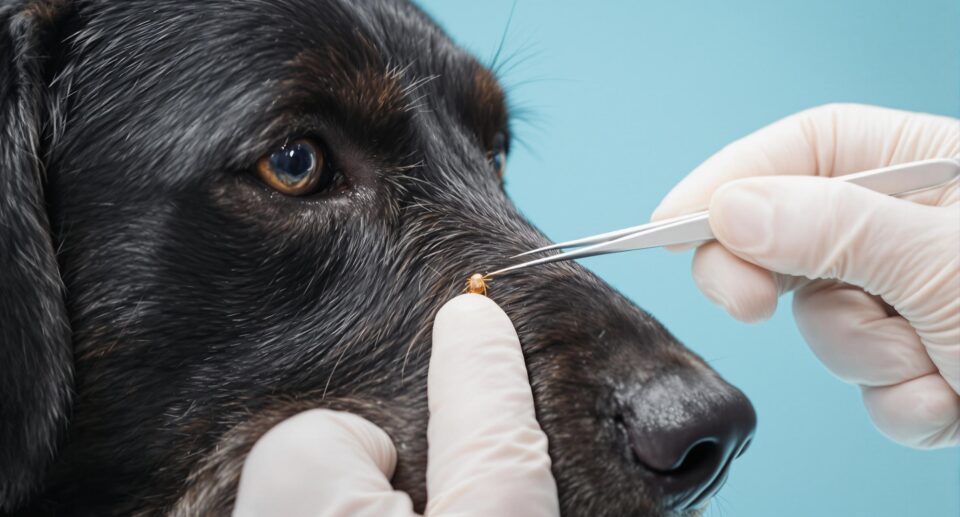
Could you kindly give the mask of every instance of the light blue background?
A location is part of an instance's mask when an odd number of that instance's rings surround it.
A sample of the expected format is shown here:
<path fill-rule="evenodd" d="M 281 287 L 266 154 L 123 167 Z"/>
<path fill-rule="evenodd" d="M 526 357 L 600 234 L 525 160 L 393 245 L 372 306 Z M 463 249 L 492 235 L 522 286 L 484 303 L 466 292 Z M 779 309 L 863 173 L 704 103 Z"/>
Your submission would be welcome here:
<path fill-rule="evenodd" d="M 563 240 L 644 222 L 666 192 L 693 167 L 728 142 L 795 111 L 827 102 L 852 101 L 960 116 L 960 3 L 956 0 L 896 1 L 884 0 L 843 1 L 831 0 L 691 2 L 641 1 L 606 2 L 518 0 L 503 51 L 515 63 L 502 77 L 515 107 L 533 112 L 515 124 L 516 135 L 527 145 L 515 146 L 508 167 L 508 189 L 520 209 L 553 239 Z M 833 378 L 816 360 L 795 329 L 787 298 L 771 321 L 754 326 L 737 323 L 701 297 L 689 275 L 690 256 L 655 250 L 585 260 L 586 265 L 657 317 L 753 400 L 759 415 L 758 433 L 750 451 L 734 465 L 731 480 L 707 513 L 712 516 L 960 517 L 960 453 L 956 451 L 921 452 L 893 445 L 875 431 L 862 407 L 858 390 Z M 514 0 L 455 1 L 433 0 L 421 2 L 459 42 L 489 64 L 501 39 Z"/>

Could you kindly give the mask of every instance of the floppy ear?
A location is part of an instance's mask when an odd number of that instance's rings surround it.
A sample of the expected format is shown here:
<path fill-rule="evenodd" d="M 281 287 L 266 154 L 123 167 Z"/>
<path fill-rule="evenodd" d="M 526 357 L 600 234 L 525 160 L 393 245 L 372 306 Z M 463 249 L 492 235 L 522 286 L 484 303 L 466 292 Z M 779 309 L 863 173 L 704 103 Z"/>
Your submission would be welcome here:
<path fill-rule="evenodd" d="M 43 169 L 38 159 L 43 99 L 41 36 L 38 20 L 50 12 L 13 7 L 15 3 L 0 6 L 0 511 L 14 509 L 38 489 L 66 427 L 72 391 L 72 360 L 71 333 L 64 301 L 64 289 L 57 266 L 43 194 Z"/>

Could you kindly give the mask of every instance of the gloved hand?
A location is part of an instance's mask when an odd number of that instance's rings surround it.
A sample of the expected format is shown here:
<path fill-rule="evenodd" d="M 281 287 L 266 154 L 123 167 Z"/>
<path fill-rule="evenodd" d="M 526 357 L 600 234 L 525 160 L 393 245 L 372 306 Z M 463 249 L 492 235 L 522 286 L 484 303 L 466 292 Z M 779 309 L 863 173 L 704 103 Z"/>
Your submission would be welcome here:
<path fill-rule="evenodd" d="M 960 444 L 960 193 L 956 181 L 944 187 L 896 199 L 841 182 L 825 181 L 830 177 L 911 161 L 960 156 L 960 120 L 861 105 L 829 105 L 795 114 L 727 146 L 692 172 L 667 195 L 653 215 L 654 221 L 709 208 L 712 228 L 718 240 L 699 246 L 693 259 L 693 276 L 701 291 L 743 322 L 765 320 L 775 311 L 778 295 L 795 288 L 794 313 L 799 329 L 821 361 L 841 379 L 861 386 L 864 403 L 877 428 L 895 441 L 915 447 L 941 447 Z"/>
<path fill-rule="evenodd" d="M 466 294 L 453 299 L 440 310 L 435 320 L 428 383 L 430 418 L 428 424 L 427 515 L 544 516 L 559 515 L 556 487 L 551 473 L 546 438 L 535 418 L 533 400 L 518 338 L 509 318 L 493 301 L 480 295 Z M 414 516 L 409 496 L 392 488 L 389 482 L 396 464 L 396 451 L 387 433 L 368 421 L 353 414 L 319 409 L 302 413 L 275 426 L 257 442 L 244 464 L 234 512 L 236 516 L 282 515 L 287 516 Z"/>

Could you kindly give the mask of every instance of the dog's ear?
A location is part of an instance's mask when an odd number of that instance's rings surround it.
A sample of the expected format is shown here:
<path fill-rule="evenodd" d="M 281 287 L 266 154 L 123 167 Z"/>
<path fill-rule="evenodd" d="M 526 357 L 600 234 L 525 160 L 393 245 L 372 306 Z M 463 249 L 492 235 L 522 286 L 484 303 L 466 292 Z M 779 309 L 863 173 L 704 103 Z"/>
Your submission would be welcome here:
<path fill-rule="evenodd" d="M 64 289 L 58 269 L 44 198 L 44 169 L 39 159 L 44 98 L 45 29 L 51 21 L 53 7 L 4 2 L 0 7 L 0 513 L 20 505 L 39 488 L 65 430 L 71 402 L 73 364 L 69 321 L 64 301 Z"/>

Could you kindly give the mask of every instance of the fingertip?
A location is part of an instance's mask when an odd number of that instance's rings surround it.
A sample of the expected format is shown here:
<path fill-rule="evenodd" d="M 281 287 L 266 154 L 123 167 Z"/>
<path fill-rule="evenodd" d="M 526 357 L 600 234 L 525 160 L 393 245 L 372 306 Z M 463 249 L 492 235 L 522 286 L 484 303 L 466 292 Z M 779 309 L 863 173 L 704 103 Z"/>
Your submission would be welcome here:
<path fill-rule="evenodd" d="M 708 209 L 712 215 L 717 210 L 723 205 L 729 203 L 729 197 L 732 191 L 734 191 L 741 185 L 747 184 L 755 178 L 741 178 L 739 179 L 734 179 L 717 187 L 711 196 Z"/>
<path fill-rule="evenodd" d="M 467 293 L 461 294 L 447 301 L 440 309 L 437 314 L 437 318 L 453 318 L 468 314 L 476 310 L 488 310 L 490 305 L 498 307 L 490 298 L 479 294 Z"/>
<path fill-rule="evenodd" d="M 666 219 L 679 216 L 693 210 L 686 210 L 685 212 L 683 205 L 675 199 L 674 191 L 670 191 L 664 198 L 651 214 L 650 219 L 651 222 L 655 222 Z"/>
<path fill-rule="evenodd" d="M 770 302 L 758 302 L 754 300 L 739 300 L 747 303 L 737 303 L 737 299 L 726 309 L 734 318 L 743 323 L 752 324 L 762 323 L 770 319 L 775 312 L 778 304 L 776 298 L 772 298 Z"/>
<path fill-rule="evenodd" d="M 940 375 L 933 373 L 892 386 L 874 387 L 865 387 L 862 391 L 864 403 L 873 422 L 881 432 L 896 442 L 916 448 L 936 448 L 956 445 L 960 445 L 960 396 L 952 390 Z"/>
<path fill-rule="evenodd" d="M 716 239 L 730 250 L 743 258 L 762 263 L 769 253 L 774 236 L 775 228 L 773 195 L 769 188 L 768 178 L 748 178 L 730 182 L 718 188 L 711 199 L 709 207 L 711 228 Z"/>
<path fill-rule="evenodd" d="M 329 414 L 327 418 L 346 433 L 350 434 L 368 455 L 370 459 L 380 472 L 388 479 L 393 476 L 397 461 L 397 453 L 395 445 L 387 432 L 367 419 L 355 414 L 340 411 L 326 410 Z"/>
<path fill-rule="evenodd" d="M 676 198 L 682 197 L 675 194 L 676 188 L 667 195 L 655 209 L 650 217 L 650 222 L 653 223 L 691 213 L 698 210 L 686 206 Z M 700 243 L 685 243 L 673 245 L 664 246 L 664 249 L 673 252 L 682 252 L 696 247 Z"/>
<path fill-rule="evenodd" d="M 651 215 L 651 221 L 657 221 L 707 209 L 716 190 L 728 182 L 740 178 L 758 174 L 755 164 L 755 153 L 752 153 L 737 141 L 730 144 L 711 156 L 691 171 L 667 193 Z"/>
<path fill-rule="evenodd" d="M 729 252 L 720 243 L 712 242 L 699 247 L 694 256 L 692 271 L 695 283 L 708 299 L 720 306 L 737 320 L 747 323 L 756 323 L 769 319 L 776 310 L 779 292 L 773 273 L 743 260 Z"/>
<path fill-rule="evenodd" d="M 499 306 L 487 297 L 474 294 L 465 294 L 452 299 L 441 308 L 434 322 L 430 363 L 428 373 L 428 393 L 431 406 L 455 399 L 465 390 L 481 393 L 494 389 L 487 382 L 515 384 L 522 383 L 529 392 L 524 360 L 518 336 L 509 318 Z"/>
<path fill-rule="evenodd" d="M 462 294 L 446 302 L 440 309 L 435 317 L 433 330 L 434 342 L 434 348 L 440 347 L 453 346 L 458 343 L 468 345 L 476 341 L 483 341 L 485 336 L 506 334 L 516 339 L 516 335 L 511 321 L 506 313 L 492 300 L 485 296 L 477 294 Z"/>
<path fill-rule="evenodd" d="M 369 457 L 381 472 L 388 477 L 392 476 L 396 461 L 396 452 L 393 444 L 386 432 L 365 418 L 354 414 L 321 408 L 305 411 L 286 419 L 272 428 L 256 443 L 251 452 L 251 457 L 267 462 L 277 462 L 279 458 L 298 458 L 299 462 L 312 457 L 322 458 L 317 440 L 333 443 L 340 441 L 359 448 L 363 452 L 357 456 Z"/>
<path fill-rule="evenodd" d="M 386 432 L 364 418 L 353 414 L 325 409 L 315 409 L 298 414 L 277 424 L 259 439 L 245 459 L 240 476 L 233 515 L 315 515 L 317 507 L 332 515 L 411 515 L 412 502 L 406 494 L 393 490 L 389 482 L 396 465 L 396 449 Z"/>
<path fill-rule="evenodd" d="M 690 214 L 707 209 L 711 189 L 706 189 L 693 179 L 698 174 L 699 168 L 693 171 L 670 190 L 661 201 L 651 214 L 650 221 L 655 222 Z"/>

